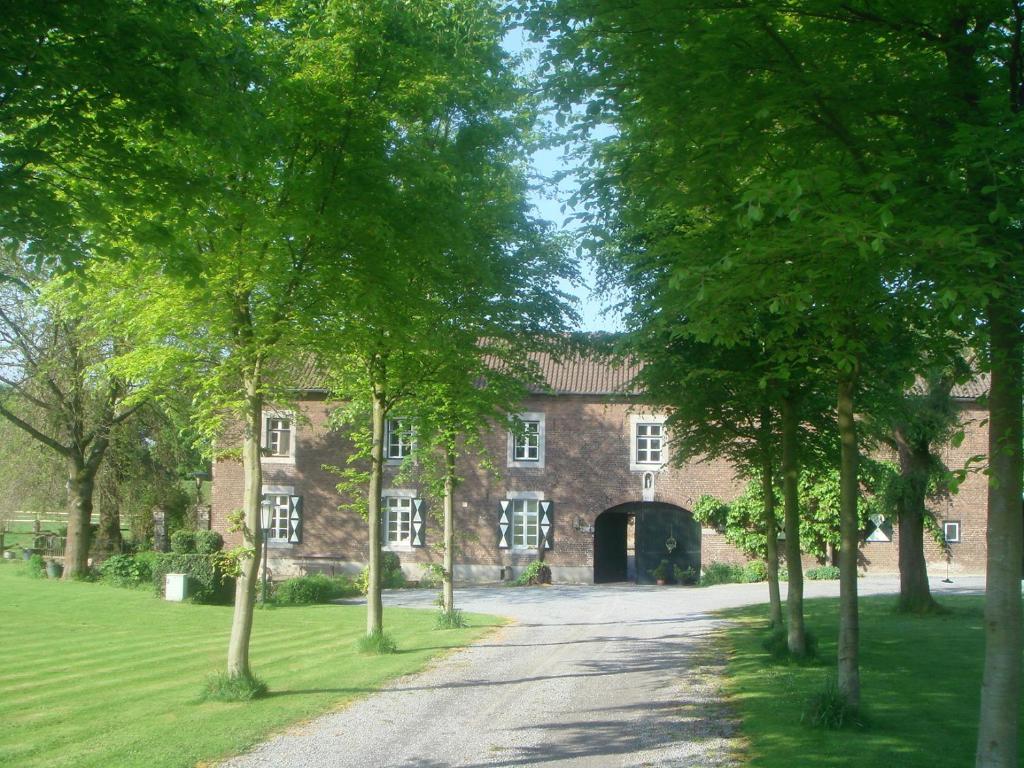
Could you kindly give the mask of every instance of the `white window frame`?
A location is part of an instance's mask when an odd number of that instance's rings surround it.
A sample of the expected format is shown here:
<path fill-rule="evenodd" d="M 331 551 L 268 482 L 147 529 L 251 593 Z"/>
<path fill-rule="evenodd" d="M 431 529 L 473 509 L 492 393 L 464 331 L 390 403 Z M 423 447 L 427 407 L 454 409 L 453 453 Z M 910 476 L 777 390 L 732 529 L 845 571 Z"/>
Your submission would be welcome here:
<path fill-rule="evenodd" d="M 509 506 L 509 521 L 513 527 L 509 541 L 513 552 L 537 552 L 541 539 L 541 503 L 544 499 L 544 494 L 535 490 L 514 490 L 508 494 Z M 521 544 L 516 544 L 516 528 L 521 526 L 523 534 Z M 516 525 L 520 517 L 524 518 L 521 525 Z M 529 519 L 531 514 L 533 519 L 531 525 Z M 535 541 L 530 542 L 530 538 Z"/>
<path fill-rule="evenodd" d="M 261 444 L 261 461 L 268 463 L 295 463 L 296 438 L 296 424 L 295 413 L 291 411 L 285 411 L 267 410 L 262 413 Z M 271 430 L 271 423 L 275 420 L 287 420 L 288 424 L 289 445 L 287 453 L 270 454 L 271 435 L 282 430 Z"/>
<path fill-rule="evenodd" d="M 381 501 L 381 513 L 383 529 L 381 544 L 381 549 L 389 551 L 409 551 L 413 550 L 412 541 L 412 518 L 414 511 L 414 500 L 416 496 L 416 490 L 388 488 L 383 490 Z M 405 502 L 407 505 L 408 517 L 406 529 L 408 537 L 403 541 L 389 541 L 392 509 L 399 509 L 405 507 L 405 504 L 391 505 L 392 500 Z"/>
<path fill-rule="evenodd" d="M 944 541 L 948 544 L 961 542 L 962 532 L 962 525 L 960 521 L 943 521 L 943 529 Z M 955 526 L 956 536 L 951 538 L 948 535 L 949 528 Z"/>
<path fill-rule="evenodd" d="M 640 472 L 660 469 L 667 465 L 669 452 L 669 441 L 665 423 L 668 417 L 663 414 L 631 414 L 630 419 L 630 437 L 629 450 L 630 470 Z M 642 450 L 648 451 L 655 450 L 659 451 L 659 457 L 654 460 L 646 459 L 640 461 L 640 439 L 647 441 L 658 438 L 660 446 L 656 449 L 651 449 L 649 445 Z M 641 427 L 658 426 L 661 435 L 640 435 Z"/>
<path fill-rule="evenodd" d="M 536 423 L 537 458 L 517 458 L 517 444 L 521 444 L 521 435 L 512 430 L 508 431 L 507 446 L 507 466 L 514 468 L 524 468 L 543 469 L 545 465 L 546 447 L 546 421 L 544 412 L 525 412 L 517 414 L 517 418 L 525 424 Z"/>
<path fill-rule="evenodd" d="M 262 495 L 269 497 L 272 505 L 270 525 L 267 538 L 268 546 L 277 547 L 291 547 L 295 545 L 288 542 L 288 521 L 290 510 L 290 497 L 294 495 L 294 486 L 279 486 L 265 485 L 262 489 Z"/>
<path fill-rule="evenodd" d="M 412 425 L 412 420 L 406 417 L 390 417 L 385 420 L 384 449 L 385 461 L 390 464 L 400 464 L 414 452 L 416 443 L 414 429 Z M 391 438 L 396 429 L 393 425 L 398 425 L 398 454 L 392 454 Z M 408 435 L 408 442 L 402 439 L 403 433 Z M 405 427 L 406 423 L 410 426 Z"/>

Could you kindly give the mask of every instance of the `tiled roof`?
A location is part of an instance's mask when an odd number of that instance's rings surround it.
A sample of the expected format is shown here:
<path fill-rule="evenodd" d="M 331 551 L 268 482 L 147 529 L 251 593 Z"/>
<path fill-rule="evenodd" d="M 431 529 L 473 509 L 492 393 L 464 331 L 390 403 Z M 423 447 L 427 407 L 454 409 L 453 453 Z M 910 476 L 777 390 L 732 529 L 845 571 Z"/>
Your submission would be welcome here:
<path fill-rule="evenodd" d="M 990 375 L 986 373 L 978 373 L 970 381 L 954 385 L 950 393 L 953 398 L 959 400 L 976 400 L 988 394 L 990 386 Z M 912 394 L 923 395 L 927 393 L 927 385 L 924 380 L 918 378 L 910 390 Z"/>
<path fill-rule="evenodd" d="M 547 353 L 536 353 L 531 356 L 538 366 L 547 388 L 539 386 L 531 387 L 534 392 L 552 392 L 556 394 L 587 395 L 617 395 L 636 394 L 630 385 L 632 381 L 642 368 L 642 364 L 635 360 L 617 362 L 606 358 L 576 354 L 557 360 Z"/>
<path fill-rule="evenodd" d="M 637 394 L 637 390 L 630 384 L 643 368 L 643 364 L 634 358 L 623 362 L 602 355 L 578 353 L 568 354 L 559 360 L 546 352 L 538 352 L 531 355 L 546 385 L 535 385 L 530 388 L 534 393 L 549 393 L 565 395 L 582 395 L 605 396 Z M 308 392 L 326 392 L 325 376 L 314 359 L 309 358 L 296 365 L 295 389 Z M 982 373 L 967 382 L 954 386 L 951 395 L 960 400 L 975 400 L 987 394 L 989 389 L 990 379 L 988 373 Z M 923 395 L 926 391 L 926 384 L 919 379 L 911 388 L 911 393 Z"/>

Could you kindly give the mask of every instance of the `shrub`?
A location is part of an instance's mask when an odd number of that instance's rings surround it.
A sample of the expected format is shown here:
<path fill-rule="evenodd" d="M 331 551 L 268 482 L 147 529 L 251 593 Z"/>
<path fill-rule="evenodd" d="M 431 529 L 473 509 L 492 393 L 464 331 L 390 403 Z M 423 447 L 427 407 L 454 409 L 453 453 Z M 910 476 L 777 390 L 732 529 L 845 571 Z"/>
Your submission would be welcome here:
<path fill-rule="evenodd" d="M 653 569 L 649 574 L 657 581 L 667 581 L 669 572 L 670 564 L 667 559 L 663 559 L 658 566 Z"/>
<path fill-rule="evenodd" d="M 42 556 L 38 554 L 33 554 L 26 562 L 26 572 L 30 577 L 37 578 L 46 578 L 46 565 Z"/>
<path fill-rule="evenodd" d="M 766 581 L 768 576 L 766 564 L 763 561 L 755 560 L 747 563 L 743 566 L 743 581 L 747 583 L 754 583 Z"/>
<path fill-rule="evenodd" d="M 432 563 L 425 566 L 422 574 L 419 580 L 419 586 L 427 588 L 435 588 L 442 585 L 444 578 L 444 567 L 436 563 Z"/>
<path fill-rule="evenodd" d="M 453 608 L 449 611 L 442 610 L 438 612 L 435 622 L 435 629 L 443 630 L 452 629 L 463 628 L 467 626 L 463 613 L 460 609 Z"/>
<path fill-rule="evenodd" d="M 809 569 L 804 574 L 805 578 L 809 580 L 834 580 L 839 579 L 840 575 L 839 569 L 834 566 L 828 565 Z"/>
<path fill-rule="evenodd" d="M 100 579 L 105 582 L 116 586 L 127 587 L 135 587 L 152 582 L 154 560 L 147 552 L 139 555 L 115 555 L 110 557 L 99 566 Z"/>
<path fill-rule="evenodd" d="M 357 649 L 360 653 L 382 655 L 396 653 L 397 647 L 392 637 L 382 630 L 379 630 L 372 633 L 361 636 L 357 642 Z"/>
<path fill-rule="evenodd" d="M 740 583 L 744 581 L 744 570 L 742 566 L 726 564 L 727 563 L 712 563 L 705 568 L 700 583 L 701 586 L 709 586 L 730 583 Z"/>
<path fill-rule="evenodd" d="M 696 584 L 699 580 L 699 574 L 693 567 L 682 568 L 678 565 L 673 566 L 673 575 L 676 583 L 683 585 L 689 585 Z"/>
<path fill-rule="evenodd" d="M 839 690 L 834 678 L 830 678 L 826 683 L 824 690 L 812 696 L 801 719 L 813 727 L 831 730 L 837 730 L 850 726 L 863 727 L 864 723 L 861 714 L 857 708 L 850 705 Z"/>
<path fill-rule="evenodd" d="M 194 531 L 180 529 L 171 534 L 170 539 L 170 544 L 171 552 L 177 554 L 192 554 L 196 553 L 196 535 Z"/>
<path fill-rule="evenodd" d="M 194 532 L 194 551 L 198 554 L 214 554 L 221 551 L 224 545 L 224 541 L 222 535 L 218 532 L 210 530 L 202 530 Z"/>
<path fill-rule="evenodd" d="M 200 700 L 205 701 L 235 702 L 248 701 L 266 696 L 268 688 L 265 682 L 254 676 L 247 676 L 231 677 L 225 673 L 220 673 L 209 676 L 200 695 Z"/>
<path fill-rule="evenodd" d="M 382 552 L 381 557 L 381 587 L 386 589 L 391 588 L 400 588 L 406 586 L 406 581 L 403 573 L 398 555 L 392 552 Z M 359 590 L 361 594 L 368 594 L 369 566 L 363 568 L 354 583 Z"/>
<path fill-rule="evenodd" d="M 163 595 L 165 578 L 168 573 L 185 573 L 191 578 L 191 598 L 194 602 L 205 603 L 228 604 L 232 602 L 234 591 L 234 579 L 225 576 L 218 567 L 215 556 L 194 554 L 158 553 L 155 559 L 153 570 L 153 583 L 158 595 Z"/>
<path fill-rule="evenodd" d="M 539 561 L 533 561 L 527 566 L 514 583 L 519 586 L 546 584 L 551 584 L 551 570 L 546 564 Z"/>
<path fill-rule="evenodd" d="M 311 574 L 304 576 L 286 580 L 276 585 L 274 591 L 273 600 L 276 605 L 305 605 L 326 603 L 337 598 L 354 596 L 360 593 L 351 580 L 344 576 L 331 577 L 323 574 Z"/>

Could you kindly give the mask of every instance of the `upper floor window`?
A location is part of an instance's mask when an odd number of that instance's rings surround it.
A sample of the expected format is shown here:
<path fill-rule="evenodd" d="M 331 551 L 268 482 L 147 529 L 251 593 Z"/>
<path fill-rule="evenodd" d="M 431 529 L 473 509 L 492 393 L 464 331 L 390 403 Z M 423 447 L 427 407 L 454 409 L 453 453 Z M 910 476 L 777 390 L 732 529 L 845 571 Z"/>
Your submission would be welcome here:
<path fill-rule="evenodd" d="M 414 439 L 411 421 L 407 419 L 396 419 L 386 419 L 385 428 L 385 458 L 389 460 L 401 460 L 411 455 L 414 447 Z"/>
<path fill-rule="evenodd" d="M 514 434 L 513 458 L 517 461 L 538 461 L 540 444 L 540 421 L 523 421 L 521 432 Z"/>
<path fill-rule="evenodd" d="M 517 414 L 515 428 L 509 430 L 508 437 L 508 452 L 507 459 L 509 467 L 517 467 L 543 469 L 545 462 L 545 445 L 546 437 L 545 414 L 541 412 L 529 412 Z"/>
<path fill-rule="evenodd" d="M 639 422 L 636 425 L 636 463 L 641 464 L 661 464 L 663 449 L 663 424 L 659 423 Z"/>
<path fill-rule="evenodd" d="M 273 412 L 264 413 L 262 442 L 264 459 L 283 461 L 293 460 L 295 453 L 295 421 L 293 415 L 289 413 Z"/>

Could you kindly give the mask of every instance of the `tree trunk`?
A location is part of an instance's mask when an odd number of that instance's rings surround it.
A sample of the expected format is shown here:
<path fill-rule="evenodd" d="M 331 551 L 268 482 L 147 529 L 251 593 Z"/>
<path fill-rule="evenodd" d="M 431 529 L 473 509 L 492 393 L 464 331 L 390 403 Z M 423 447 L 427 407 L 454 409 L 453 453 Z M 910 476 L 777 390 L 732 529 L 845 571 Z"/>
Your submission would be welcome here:
<path fill-rule="evenodd" d="M 893 431 L 897 447 L 901 476 L 901 487 L 898 502 L 900 594 L 898 610 L 905 612 L 927 612 L 935 608 L 936 604 L 931 595 L 924 552 L 924 526 L 929 460 L 928 446 L 915 445 L 910 442 L 902 429 L 898 428 Z"/>
<path fill-rule="evenodd" d="M 779 629 L 783 627 L 783 620 L 779 580 L 778 535 L 775 506 L 773 469 L 770 457 L 763 462 L 762 477 L 764 504 L 766 543 L 766 565 L 770 604 L 770 621 L 773 629 Z"/>
<path fill-rule="evenodd" d="M 383 632 L 383 610 L 381 588 L 381 501 L 383 466 L 383 446 L 385 426 L 385 406 L 382 391 L 375 384 L 373 392 L 371 462 L 368 496 L 368 572 L 367 595 L 367 635 Z"/>
<path fill-rule="evenodd" d="M 263 398 L 260 386 L 260 373 L 258 363 L 255 371 L 245 378 L 246 401 L 245 428 L 242 452 L 244 481 L 243 502 L 243 545 L 252 550 L 251 556 L 242 558 L 236 586 L 233 617 L 228 652 L 227 672 L 230 678 L 250 677 L 249 649 L 254 612 L 256 588 L 260 570 L 262 538 L 260 515 L 262 496 L 261 442 Z"/>
<path fill-rule="evenodd" d="M 449 450 L 446 454 L 446 471 L 444 483 L 444 499 L 443 503 L 444 523 L 444 547 L 443 608 L 444 612 L 451 612 L 454 608 L 453 570 L 454 566 L 454 498 L 455 472 L 455 457 L 453 452 Z"/>
<path fill-rule="evenodd" d="M 69 511 L 63 575 L 64 580 L 72 579 L 86 575 L 88 571 L 88 556 L 91 534 L 90 524 L 93 506 L 93 495 L 95 472 L 89 469 L 83 457 L 73 455 L 69 460 L 68 493 Z"/>
<path fill-rule="evenodd" d="M 797 405 L 793 397 L 788 396 L 782 399 L 781 408 L 782 430 L 782 462 L 786 561 L 788 570 L 787 607 L 788 628 L 787 641 L 789 651 L 793 656 L 802 657 L 807 653 L 803 607 L 803 579 L 800 542 L 800 522 L 798 500 L 799 463 L 797 456 L 797 440 L 798 422 Z"/>
<path fill-rule="evenodd" d="M 849 705 L 856 708 L 860 701 L 859 658 L 859 633 L 857 593 L 857 560 L 859 549 L 858 490 L 858 449 L 856 427 L 854 419 L 854 381 L 852 377 L 843 377 L 839 382 L 837 396 L 837 418 L 841 444 L 840 467 L 840 602 L 837 685 Z"/>
<path fill-rule="evenodd" d="M 991 381 L 989 397 L 989 469 L 985 629 L 986 642 L 976 757 L 976 768 L 1015 768 L 1018 764 L 1018 740 L 1021 668 L 1022 626 L 1021 592 L 1022 544 L 1021 500 L 1022 496 L 1022 345 L 1019 310 L 1009 298 L 994 302 L 987 309 L 991 349 Z"/>

